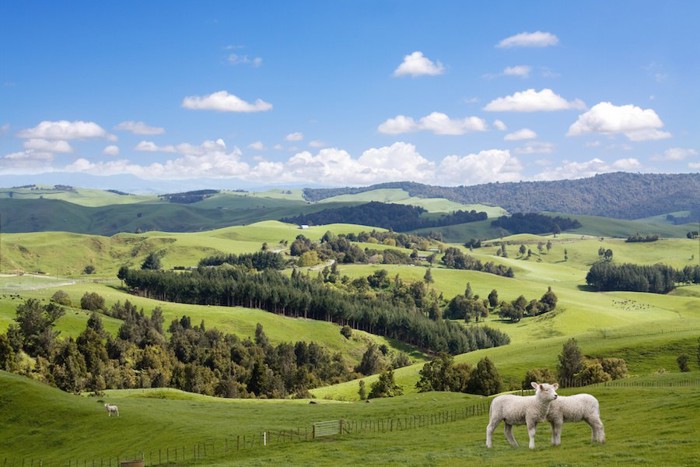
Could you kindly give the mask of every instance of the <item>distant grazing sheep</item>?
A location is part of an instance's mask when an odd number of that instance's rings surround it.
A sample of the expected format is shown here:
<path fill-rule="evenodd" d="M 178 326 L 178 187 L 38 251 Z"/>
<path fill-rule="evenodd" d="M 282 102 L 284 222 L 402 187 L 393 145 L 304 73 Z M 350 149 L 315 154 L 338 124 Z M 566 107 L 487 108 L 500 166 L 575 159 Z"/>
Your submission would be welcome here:
<path fill-rule="evenodd" d="M 106 403 L 104 406 L 107 412 L 110 417 L 114 414 L 116 414 L 116 416 L 119 416 L 119 411 L 118 406 L 111 404 Z"/>
<path fill-rule="evenodd" d="M 494 398 L 490 406 L 489 415 L 489 423 L 486 430 L 486 448 L 492 448 L 492 435 L 498 424 L 503 420 L 505 427 L 505 436 L 511 446 L 517 448 L 518 444 L 513 435 L 512 430 L 513 425 L 527 425 L 529 440 L 529 449 L 535 449 L 535 436 L 537 423 L 546 419 L 551 402 L 557 398 L 556 390 L 559 384 L 540 384 L 532 381 L 532 387 L 537 390 L 534 396 L 501 395 Z"/>
<path fill-rule="evenodd" d="M 591 428 L 592 432 L 591 441 L 601 443 L 605 442 L 604 426 L 600 418 L 599 405 L 598 401 L 594 396 L 587 394 L 579 394 L 571 396 L 561 396 L 551 403 L 546 419 L 550 422 L 552 429 L 552 435 L 551 444 L 557 446 L 561 444 L 561 433 L 563 422 L 574 422 L 585 421 Z"/>

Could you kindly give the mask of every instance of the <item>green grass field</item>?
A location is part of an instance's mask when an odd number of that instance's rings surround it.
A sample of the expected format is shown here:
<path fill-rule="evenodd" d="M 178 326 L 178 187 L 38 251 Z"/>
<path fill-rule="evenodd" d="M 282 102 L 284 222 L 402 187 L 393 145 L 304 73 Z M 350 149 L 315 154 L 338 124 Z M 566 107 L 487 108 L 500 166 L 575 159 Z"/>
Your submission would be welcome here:
<path fill-rule="evenodd" d="M 491 241 L 470 253 L 483 261 L 492 261 L 513 267 L 515 279 L 471 271 L 450 270 L 434 265 L 432 288 L 447 298 L 463 292 L 468 281 L 474 293 L 484 297 L 494 288 L 503 300 L 540 298 L 550 285 L 560 300 L 555 312 L 509 324 L 491 315 L 485 323 L 509 334 L 512 344 L 456 356 L 455 361 L 473 364 L 488 355 L 509 387 L 518 387 L 527 369 L 539 367 L 554 369 L 564 341 L 575 336 L 583 353 L 591 357 L 624 357 L 629 369 L 628 386 L 585 388 L 600 399 L 609 442 L 603 446 L 591 446 L 586 424 L 565 425 L 562 447 L 548 447 L 548 426 L 540 428 L 536 451 L 509 448 L 499 427 L 493 451 L 484 448 L 486 414 L 406 431 L 358 432 L 335 438 L 248 449 L 234 453 L 209 454 L 206 459 L 185 461 L 181 465 L 332 465 L 354 463 L 381 465 L 501 465 L 505 464 L 588 465 L 608 464 L 693 465 L 700 445 L 696 434 L 700 412 L 697 352 L 700 329 L 700 286 L 681 286 L 668 296 L 623 292 L 594 293 L 585 287 L 585 276 L 601 246 L 614 252 L 613 261 L 641 264 L 665 263 L 677 268 L 699 263 L 698 243 L 684 238 L 668 238 L 652 243 L 624 243 L 624 239 L 572 233 L 556 236 L 518 235 L 502 239 L 509 242 L 507 258 L 496 257 L 497 248 Z M 195 265 L 202 257 L 217 253 L 257 252 L 264 241 L 274 251 L 301 234 L 317 241 L 328 229 L 337 233 L 366 231 L 372 228 L 353 225 L 320 226 L 302 230 L 293 225 L 269 221 L 196 233 L 121 234 L 107 237 L 56 232 L 1 235 L 0 332 L 13 322 L 16 306 L 28 297 L 47 301 L 56 290 L 66 290 L 74 304 L 57 323 L 62 337 L 79 335 L 89 315 L 75 306 L 85 292 L 98 292 L 110 304 L 128 299 L 147 312 L 160 305 L 167 323 L 184 315 L 242 337 L 252 336 L 258 322 L 273 343 L 315 340 L 357 362 L 370 340 L 410 352 L 416 363 L 394 373 L 405 394 L 399 398 L 358 402 L 358 381 L 311 390 L 318 404 L 303 401 L 222 400 L 168 390 L 108 391 L 104 397 L 74 396 L 16 375 L 0 373 L 0 460 L 16 465 L 33 460 L 65 464 L 79 460 L 89 466 L 92 459 L 132 457 L 178 447 L 192 453 L 208 442 L 222 448 L 244 433 L 250 439 L 264 431 L 308 429 L 313 422 L 340 419 L 367 421 L 453 411 L 486 401 L 482 398 L 463 394 L 417 393 L 415 386 L 425 357 L 397 343 L 356 331 L 350 340 L 343 338 L 336 324 L 283 317 L 258 310 L 167 303 L 126 295 L 115 276 L 120 265 L 138 267 L 149 252 L 162 251 L 165 268 Z M 423 280 L 426 267 L 387 265 L 339 265 L 340 274 L 353 278 L 368 275 L 382 268 L 408 282 Z M 683 352 L 693 357 L 690 374 L 679 374 L 675 358 Z M 109 419 L 102 406 L 104 400 L 119 404 L 122 417 Z M 116 332 L 121 322 L 104 317 L 107 331 Z M 521 243 L 534 252 L 529 259 L 517 253 Z M 536 243 L 552 241 L 552 250 L 539 252 Z M 526 447 L 527 432 L 521 427 L 515 435 Z M 81 274 L 87 263 L 96 267 L 96 275 Z M 17 276 L 16 271 L 43 274 Z M 687 386 L 669 384 L 690 380 Z M 369 386 L 377 377 L 365 378 Z"/>

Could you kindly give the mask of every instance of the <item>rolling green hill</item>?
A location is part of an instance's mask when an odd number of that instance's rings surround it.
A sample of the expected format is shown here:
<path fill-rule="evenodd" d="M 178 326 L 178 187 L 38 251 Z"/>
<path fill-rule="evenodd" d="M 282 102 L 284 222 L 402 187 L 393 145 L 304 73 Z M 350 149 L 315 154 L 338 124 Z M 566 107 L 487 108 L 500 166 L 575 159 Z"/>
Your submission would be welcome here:
<path fill-rule="evenodd" d="M 668 237 L 652 243 L 629 243 L 608 233 L 637 226 L 631 221 L 607 223 L 603 217 L 580 220 L 596 231 L 542 236 L 526 234 L 493 238 L 469 254 L 514 268 L 514 279 L 472 271 L 445 269 L 437 263 L 431 269 L 434 282 L 429 286 L 447 299 L 464 292 L 467 281 L 481 298 L 496 288 L 500 299 L 538 298 L 551 286 L 559 300 L 556 311 L 511 324 L 491 315 L 484 323 L 508 333 L 512 344 L 455 356 L 455 362 L 474 365 L 486 355 L 493 361 L 508 387 L 518 387 L 527 369 L 545 367 L 554 370 L 564 342 L 574 336 L 587 357 L 624 357 L 629 370 L 628 386 L 592 387 L 584 389 L 600 398 L 608 436 L 608 444 L 591 448 L 586 424 L 566 425 L 562 448 L 547 447 L 548 427 L 541 427 L 536 451 L 510 449 L 500 436 L 491 452 L 483 447 L 485 415 L 410 430 L 357 432 L 334 440 L 296 442 L 266 450 L 252 449 L 235 454 L 211 454 L 198 465 L 259 464 L 325 465 L 352 462 L 395 465 L 453 465 L 467 459 L 489 464 L 538 463 L 577 465 L 648 463 L 674 465 L 692 465 L 699 441 L 687 428 L 700 416 L 697 396 L 697 363 L 692 359 L 689 378 L 679 372 L 676 359 L 681 353 L 696 356 L 700 334 L 700 286 L 682 286 L 667 295 L 620 292 L 596 293 L 585 288 L 585 275 L 602 248 L 614 251 L 613 261 L 648 265 L 662 262 L 677 268 L 699 264 L 698 240 Z M 11 274 L 0 277 L 0 332 L 13 322 L 17 305 L 27 298 L 49 299 L 57 289 L 66 291 L 75 305 L 86 291 L 103 295 L 108 305 L 128 299 L 147 312 L 161 306 L 166 324 L 186 314 L 194 321 L 242 337 L 252 337 L 259 322 L 272 342 L 317 341 L 357 362 L 370 341 L 411 353 L 414 364 L 395 370 L 395 378 L 406 394 L 398 398 L 358 403 L 359 382 L 353 381 L 312 390 L 316 405 L 306 400 L 220 400 L 169 390 L 111 390 L 101 397 L 72 396 L 23 377 L 0 372 L 0 456 L 17 465 L 35 460 L 88 463 L 93 459 L 144 456 L 176 447 L 192 452 L 207 441 L 222 448 L 244 434 L 251 436 L 267 430 L 295 430 L 326 419 L 377 420 L 463 409 L 465 405 L 482 403 L 483 398 L 463 394 L 417 393 L 415 386 L 426 357 L 398 343 L 357 331 L 350 340 L 340 335 L 338 324 L 290 318 L 258 310 L 168 303 L 125 294 L 115 276 L 120 266 L 138 267 L 149 252 L 163 252 L 163 267 L 190 266 L 210 254 L 257 252 L 265 241 L 270 249 L 283 251 L 299 233 L 318 241 L 328 229 L 336 233 L 361 232 L 372 227 L 342 224 L 307 228 L 270 220 L 253 224 L 192 233 L 158 232 L 104 236 L 59 232 L 3 233 L 0 239 L 0 273 Z M 339 272 L 351 279 L 367 276 L 381 268 L 409 283 L 424 280 L 426 267 L 375 264 L 340 265 Z M 74 306 L 56 323 L 62 337 L 76 337 L 84 328 L 89 315 Z M 102 403 L 117 402 L 123 415 L 118 419 L 106 417 Z M 104 317 L 105 329 L 114 334 L 122 322 Z M 508 257 L 496 256 L 499 241 L 508 241 Z M 529 259 L 517 252 L 521 243 L 534 252 Z M 95 266 L 97 275 L 82 274 L 86 264 Z M 639 425 L 652 426 L 665 425 L 659 431 L 637 429 Z M 551 249 L 540 252 L 536 244 L 551 241 Z M 16 271 L 45 273 L 17 277 Z M 516 429 L 516 437 L 526 440 L 524 429 Z M 364 379 L 369 388 L 376 375 Z M 464 239 L 484 236 L 468 233 Z M 218 203 L 230 201 L 226 193 Z"/>

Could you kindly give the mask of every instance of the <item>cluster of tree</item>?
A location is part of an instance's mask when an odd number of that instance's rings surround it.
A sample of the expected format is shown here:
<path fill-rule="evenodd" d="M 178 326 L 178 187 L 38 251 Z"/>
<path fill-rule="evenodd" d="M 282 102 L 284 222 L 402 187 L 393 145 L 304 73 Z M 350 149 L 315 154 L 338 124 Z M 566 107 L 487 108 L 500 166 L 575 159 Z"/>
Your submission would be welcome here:
<path fill-rule="evenodd" d="M 485 357 L 478 362 L 475 368 L 467 363 L 455 364 L 453 356 L 443 353 L 439 353 L 429 362 L 425 364 L 419 373 L 420 377 L 416 385 L 419 392 L 440 391 L 460 392 L 487 396 L 499 393 L 503 388 L 503 382 L 495 366 L 491 360 Z"/>
<path fill-rule="evenodd" d="M 352 242 L 373 243 L 377 243 L 391 246 L 395 246 L 408 249 L 428 250 L 433 243 L 431 238 L 427 236 L 391 231 L 381 231 L 374 230 L 367 232 L 364 231 L 357 234 L 353 233 L 339 234 L 339 236 L 343 236 L 348 240 Z"/>
<path fill-rule="evenodd" d="M 491 226 L 502 228 L 514 234 L 526 233 L 539 234 L 552 233 L 557 234 L 562 231 L 575 229 L 581 227 L 581 223 L 577 220 L 558 216 L 554 217 L 536 213 L 515 213 L 510 216 L 502 216 L 491 222 Z"/>
<path fill-rule="evenodd" d="M 586 276 L 586 283 L 596 288 L 600 291 L 610 291 L 614 290 L 665 294 L 673 290 L 677 283 L 691 283 L 696 284 L 700 283 L 700 266 L 685 266 L 681 271 L 666 265 L 661 264 L 651 265 L 644 265 L 628 264 L 616 265 L 606 261 L 595 263 L 590 269 Z"/>
<path fill-rule="evenodd" d="M 638 233 L 634 235 L 629 236 L 626 240 L 627 243 L 633 243 L 640 242 L 638 243 L 647 242 L 654 242 L 658 241 L 659 237 L 658 235 L 654 234 L 642 235 Z"/>
<path fill-rule="evenodd" d="M 514 322 L 519 322 L 525 316 L 534 317 L 546 313 L 555 309 L 558 299 L 550 287 L 548 287 L 548 291 L 538 300 L 534 299 L 528 301 L 522 294 L 511 302 L 502 301 L 499 306 L 499 316 L 504 319 Z"/>
<path fill-rule="evenodd" d="M 358 188 L 304 189 L 304 197 L 310 201 L 319 201 L 328 197 L 382 189 L 403 189 L 411 196 L 430 198 L 442 198 L 465 204 L 483 203 L 502 207 L 510 212 L 540 212 L 544 211 L 602 216 L 626 219 L 635 219 L 672 212 L 697 210 L 697 201 L 700 190 L 700 174 L 647 174 L 618 172 L 597 175 L 584 179 L 528 182 L 492 183 L 468 186 L 446 187 L 433 186 L 412 182 L 393 182 Z M 692 220 L 697 220 L 700 216 L 695 216 Z"/>
<path fill-rule="evenodd" d="M 117 275 L 132 292 L 151 298 L 166 301 L 206 305 L 239 306 L 261 309 L 282 315 L 329 321 L 402 341 L 432 352 L 444 351 L 454 354 L 506 344 L 510 341 L 507 335 L 489 327 L 465 328 L 458 324 L 440 319 L 439 308 L 427 315 L 423 312 L 424 307 L 435 308 L 434 302 L 427 301 L 425 292 L 415 297 L 411 295 L 413 288 L 407 288 L 408 293 L 396 296 L 391 294 L 404 289 L 400 286 L 381 294 L 358 294 L 353 284 L 348 284 L 353 293 L 325 285 L 322 278 L 315 279 L 294 270 L 291 278 L 273 269 L 255 272 L 236 266 L 228 268 L 201 268 L 181 273 L 166 271 L 134 270 L 122 267 Z"/>
<path fill-rule="evenodd" d="M 487 219 L 486 212 L 466 211 L 459 210 L 448 214 L 428 217 L 422 215 L 427 212 L 423 207 L 409 205 L 375 202 L 373 201 L 362 205 L 347 207 L 327 209 L 321 211 L 280 219 L 283 222 L 313 225 L 319 225 L 335 223 L 346 223 L 375 226 L 402 232 L 424 228 L 439 227 L 474 222 Z"/>
<path fill-rule="evenodd" d="M 252 253 L 238 255 L 234 254 L 223 254 L 215 255 L 201 259 L 197 265 L 201 267 L 212 266 L 220 266 L 224 264 L 235 265 L 239 265 L 251 269 L 261 270 L 270 269 L 283 270 L 286 266 L 286 262 L 283 254 L 267 251 L 260 251 Z"/>
<path fill-rule="evenodd" d="M 83 331 L 77 338 L 59 339 L 54 327 L 55 321 L 62 313 L 62 307 L 53 303 L 44 306 L 37 300 L 30 299 L 17 307 L 16 324 L 11 324 L 6 334 L 0 335 L 0 369 L 19 372 L 46 382 L 68 392 L 93 391 L 128 388 L 170 387 L 192 392 L 223 397 L 250 397 L 277 398 L 291 396 L 308 397 L 308 390 L 314 387 L 346 381 L 357 377 L 340 353 L 333 354 L 319 344 L 302 342 L 271 345 L 259 323 L 254 338 L 243 339 L 231 334 L 225 334 L 216 329 L 206 329 L 204 323 L 193 325 L 187 315 L 169 325 L 170 339 L 166 338 L 162 312 L 156 307 L 149 316 L 128 302 L 114 304 L 107 313 L 124 321 L 115 337 L 105 331 L 99 314 L 92 313 Z M 36 362 L 32 367 L 28 359 L 19 357 L 24 352 Z"/>
<path fill-rule="evenodd" d="M 557 372 L 557 379 L 561 387 L 584 386 L 627 377 L 627 366 L 625 360 L 620 358 L 585 358 L 582 353 L 575 338 L 571 338 L 563 345 L 562 352 L 558 357 Z M 539 381 L 549 382 L 545 377 L 549 372 L 546 368 L 528 372 L 523 383 L 523 387 L 531 381 L 535 381 L 537 377 L 545 378 Z"/>
<path fill-rule="evenodd" d="M 158 195 L 160 199 L 173 203 L 184 204 L 190 204 L 202 201 L 220 192 L 219 190 L 207 189 L 203 190 L 198 190 L 178 193 Z"/>
<path fill-rule="evenodd" d="M 492 312 L 498 312 L 500 317 L 517 323 L 525 316 L 537 316 L 555 309 L 559 298 L 554 293 L 550 287 L 539 300 L 533 299 L 529 301 L 522 295 L 511 302 L 499 301 L 497 290 L 493 289 L 486 298 L 482 299 L 477 295 L 473 294 L 470 283 L 467 284 L 464 294 L 458 294 L 450 300 L 442 316 L 447 319 L 453 319 L 464 320 L 468 323 L 473 320 L 477 322 L 486 317 Z"/>
<path fill-rule="evenodd" d="M 693 239 L 697 239 L 700 234 L 700 232 L 698 231 L 689 231 L 686 235 L 687 238 L 692 240 Z"/>
<path fill-rule="evenodd" d="M 464 253 L 460 250 L 454 247 L 448 247 L 444 252 L 442 259 L 442 263 L 449 268 L 458 269 L 473 270 L 497 275 L 507 277 L 514 277 L 513 268 L 489 262 L 483 263 L 478 259 Z"/>

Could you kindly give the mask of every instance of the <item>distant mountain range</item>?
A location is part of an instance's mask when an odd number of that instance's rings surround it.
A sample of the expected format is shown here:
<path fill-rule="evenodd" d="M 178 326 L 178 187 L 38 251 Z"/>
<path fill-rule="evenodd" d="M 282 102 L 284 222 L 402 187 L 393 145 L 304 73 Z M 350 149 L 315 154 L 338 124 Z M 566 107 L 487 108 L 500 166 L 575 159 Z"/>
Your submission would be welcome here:
<path fill-rule="evenodd" d="M 681 211 L 690 211 L 695 218 L 700 217 L 700 174 L 641 174 L 618 172 L 581 179 L 569 180 L 503 183 L 493 183 L 470 186 L 444 187 L 408 182 L 387 183 L 358 188 L 304 189 L 304 195 L 307 200 L 314 202 L 341 195 L 354 194 L 380 189 L 399 188 L 408 192 L 412 197 L 443 198 L 465 204 L 483 204 L 500 206 L 510 212 L 536 212 L 549 211 L 562 213 L 591 215 L 624 219 L 635 219 Z"/>

